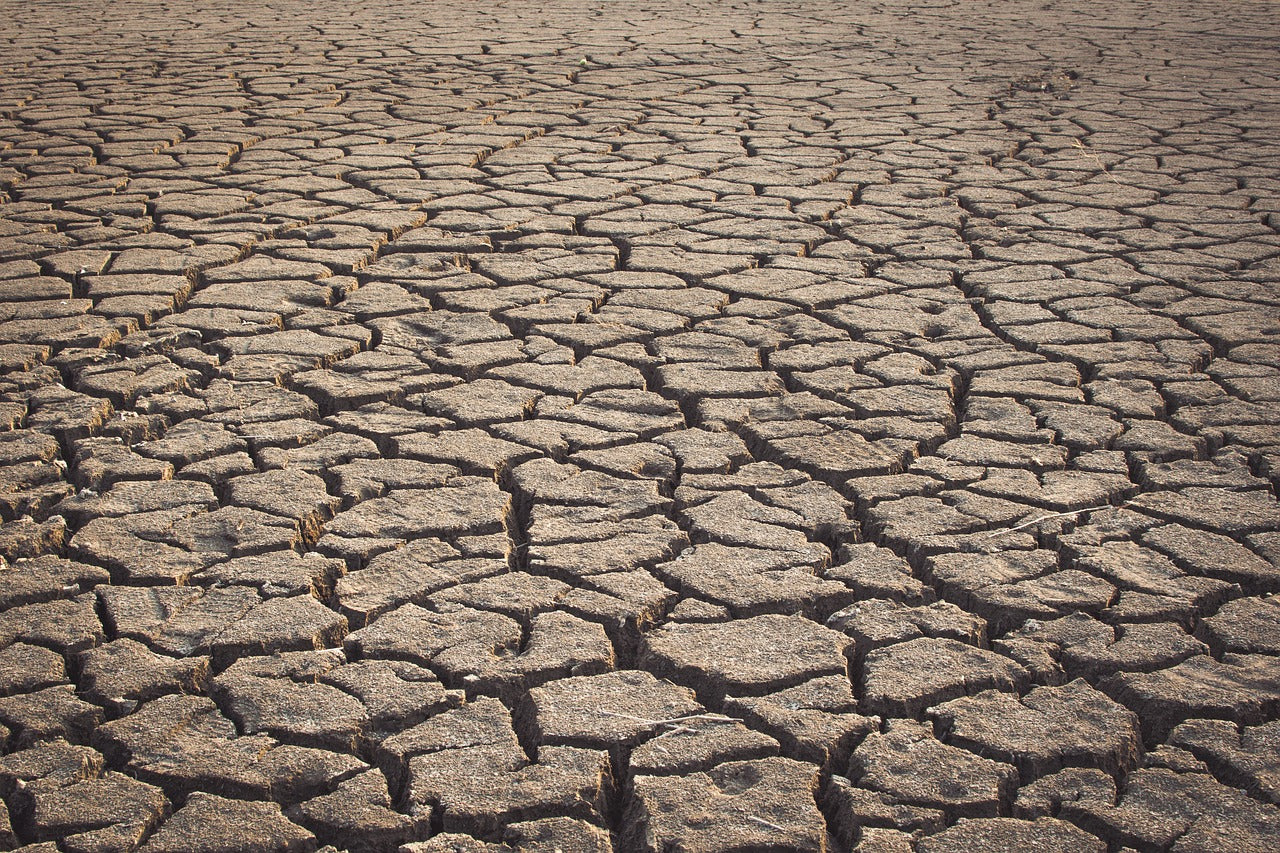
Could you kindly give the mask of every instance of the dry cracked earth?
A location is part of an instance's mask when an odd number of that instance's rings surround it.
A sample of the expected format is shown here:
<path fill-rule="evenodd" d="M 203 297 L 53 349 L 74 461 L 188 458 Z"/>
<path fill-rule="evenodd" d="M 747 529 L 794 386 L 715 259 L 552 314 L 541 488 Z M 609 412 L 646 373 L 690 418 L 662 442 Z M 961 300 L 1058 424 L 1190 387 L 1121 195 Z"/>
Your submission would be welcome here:
<path fill-rule="evenodd" d="M 1274 4 L 1242 2 L 749 2 L 470 4 L 389 0 L 334 5 L 178 1 L 161 5 L 7 2 L 0 39 L 0 848 L 33 851 L 875 851 L 1274 851 L 1280 842 L 1280 24 Z"/>

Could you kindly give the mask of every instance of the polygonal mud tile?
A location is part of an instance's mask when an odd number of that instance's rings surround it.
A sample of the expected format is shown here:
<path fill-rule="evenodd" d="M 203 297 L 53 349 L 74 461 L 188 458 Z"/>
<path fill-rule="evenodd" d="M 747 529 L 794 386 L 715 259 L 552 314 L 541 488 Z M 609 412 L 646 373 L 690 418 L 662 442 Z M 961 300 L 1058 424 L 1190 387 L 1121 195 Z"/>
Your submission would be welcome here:
<path fill-rule="evenodd" d="M 640 667 L 704 693 L 709 701 L 715 701 L 730 692 L 740 695 L 758 695 L 779 690 L 822 675 L 846 675 L 848 664 L 845 655 L 853 642 L 848 638 L 799 616 L 763 615 L 729 622 L 705 624 L 671 623 L 647 635 L 643 640 L 639 661 Z"/>
<path fill-rule="evenodd" d="M 315 837 L 308 831 L 286 819 L 276 803 L 231 800 L 197 791 L 140 849 L 144 853 L 209 853 L 233 849 L 254 853 L 310 853 L 316 849 Z"/>
<path fill-rule="evenodd" d="M 950 639 L 921 638 L 870 651 L 863 660 L 863 710 L 888 716 L 913 716 L 928 707 L 951 699 L 989 689 L 1021 692 L 1029 683 L 1029 673 L 1014 661 L 993 652 Z"/>
<path fill-rule="evenodd" d="M 885 794 L 892 803 L 941 810 L 949 816 L 997 816 L 1018 781 L 1018 772 L 1010 765 L 980 757 L 966 750 L 939 742 L 934 738 L 931 726 L 908 720 L 893 720 L 885 733 L 872 733 L 853 751 L 849 776 L 859 787 Z"/>
<path fill-rule="evenodd" d="M 826 826 L 812 799 L 817 786 L 817 771 L 812 765 L 783 758 L 766 758 L 752 761 L 727 762 L 705 772 L 669 777 L 635 776 L 632 793 L 624 819 L 630 845 L 638 850 L 656 851 L 675 848 L 692 851 L 724 851 L 746 849 L 824 850 Z"/>
<path fill-rule="evenodd" d="M 1091 766 L 1112 773 L 1123 773 L 1135 765 L 1142 746 L 1136 715 L 1089 686 L 1081 679 L 1059 687 L 1037 687 L 1021 698 L 994 690 L 959 699 L 931 708 L 927 714 L 941 725 L 949 743 L 1016 765 L 1025 779 L 1035 778 L 1065 766 Z"/>

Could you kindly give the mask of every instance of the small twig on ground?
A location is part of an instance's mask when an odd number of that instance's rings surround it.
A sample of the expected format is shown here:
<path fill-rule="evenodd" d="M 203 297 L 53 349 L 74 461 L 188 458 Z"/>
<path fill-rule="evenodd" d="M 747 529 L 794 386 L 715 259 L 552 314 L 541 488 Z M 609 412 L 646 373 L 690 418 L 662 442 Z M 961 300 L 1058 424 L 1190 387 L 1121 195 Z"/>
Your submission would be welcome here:
<path fill-rule="evenodd" d="M 1100 170 L 1104 174 L 1114 183 L 1121 184 L 1110 171 L 1106 165 L 1096 153 L 1092 152 L 1085 146 L 1081 140 L 1077 139 L 1074 142 L 1074 146 L 1085 156 L 1093 160 Z"/>
<path fill-rule="evenodd" d="M 655 736 L 652 740 L 656 740 L 670 736 L 684 733 L 695 734 L 699 732 L 699 729 L 687 726 L 676 726 L 667 730 L 661 734 Z"/>
<path fill-rule="evenodd" d="M 599 714 L 626 719 L 657 727 L 689 728 L 683 724 L 696 721 L 702 721 L 719 724 L 743 722 L 740 718 L 729 717 L 721 714 L 711 713 L 695 714 L 666 719 L 653 719 L 600 709 Z"/>
<path fill-rule="evenodd" d="M 787 832 L 784 827 L 757 816 L 750 815 L 746 818 L 753 822 L 780 832 Z"/>
<path fill-rule="evenodd" d="M 1044 521 L 1064 517 L 1075 516 L 1080 514 L 1111 509 L 1117 510 L 1127 505 L 1129 500 L 1116 505 L 1106 504 L 1069 511 L 1046 514 L 1031 520 L 1010 527 L 1002 528 L 988 532 L 984 539 L 1020 530 L 1025 528 L 1034 526 Z"/>

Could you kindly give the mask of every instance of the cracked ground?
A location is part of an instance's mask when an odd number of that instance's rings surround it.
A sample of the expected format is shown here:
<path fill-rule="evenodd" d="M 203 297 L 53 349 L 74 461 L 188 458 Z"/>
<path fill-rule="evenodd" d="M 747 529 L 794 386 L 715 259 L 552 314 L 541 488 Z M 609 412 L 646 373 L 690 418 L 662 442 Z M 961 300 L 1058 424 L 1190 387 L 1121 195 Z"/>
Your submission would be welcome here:
<path fill-rule="evenodd" d="M 175 3 L 7 3 L 0 30 L 0 848 L 33 851 L 865 851 L 1275 851 L 1280 838 L 1280 37 L 1275 5 L 1259 2 L 745 2 L 481 4 L 388 1 Z"/>

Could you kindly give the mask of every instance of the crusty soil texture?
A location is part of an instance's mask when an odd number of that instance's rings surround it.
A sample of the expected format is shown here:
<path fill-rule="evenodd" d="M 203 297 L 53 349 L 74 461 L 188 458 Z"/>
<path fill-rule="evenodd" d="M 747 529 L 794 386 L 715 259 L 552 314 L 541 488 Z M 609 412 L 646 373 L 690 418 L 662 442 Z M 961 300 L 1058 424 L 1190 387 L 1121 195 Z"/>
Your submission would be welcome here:
<path fill-rule="evenodd" d="M 1269 851 L 1280 842 L 1280 20 L 1267 2 L 814 2 L 239 2 L 9 3 L 0 28 L 0 849 L 55 851 L 697 851 Z"/>

